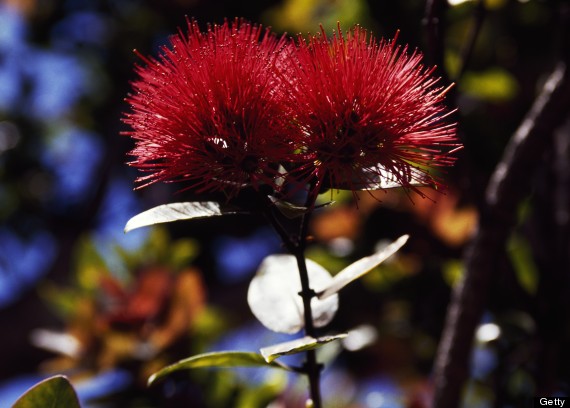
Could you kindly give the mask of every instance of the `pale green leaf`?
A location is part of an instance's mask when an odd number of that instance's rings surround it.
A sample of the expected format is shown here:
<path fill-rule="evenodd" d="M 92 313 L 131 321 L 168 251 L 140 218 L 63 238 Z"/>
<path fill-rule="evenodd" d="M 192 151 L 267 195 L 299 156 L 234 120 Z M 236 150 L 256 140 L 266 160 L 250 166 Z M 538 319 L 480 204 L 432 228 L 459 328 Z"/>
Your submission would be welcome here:
<path fill-rule="evenodd" d="M 227 206 L 223 206 L 216 202 L 180 202 L 161 205 L 140 213 L 129 220 L 125 227 L 125 233 L 135 229 L 156 224 L 184 220 L 204 218 L 232 214 L 244 213 L 243 211 Z"/>
<path fill-rule="evenodd" d="M 213 352 L 196 355 L 179 361 L 166 367 L 155 373 L 149 378 L 148 383 L 150 385 L 156 381 L 176 371 L 199 368 L 203 368 L 253 367 L 270 367 L 290 370 L 289 366 L 275 362 L 269 363 L 259 354 L 252 352 L 230 351 L 224 351 L 220 352 Z"/>
<path fill-rule="evenodd" d="M 395 253 L 407 242 L 409 235 L 404 235 L 374 254 L 363 258 L 351 264 L 338 273 L 327 286 L 322 291 L 318 292 L 318 298 L 323 300 L 335 294 L 351 282 L 361 277 L 383 262 Z"/>
<path fill-rule="evenodd" d="M 249 287 L 247 298 L 250 308 L 257 319 L 266 327 L 272 331 L 293 334 L 301 330 L 304 326 L 304 306 L 300 296 L 301 286 L 299 271 L 295 257 L 291 255 L 272 255 L 265 258 L 259 268 Z M 322 327 L 330 322 L 338 310 L 338 296 L 333 296 L 323 301 L 315 297 L 311 299 L 312 316 L 315 327 Z M 310 260 L 306 260 L 308 274 L 310 285 L 317 292 L 331 284 L 332 276 L 328 271 L 318 264 Z"/>
<path fill-rule="evenodd" d="M 74 389 L 66 377 L 62 376 L 54 376 L 38 383 L 21 396 L 11 408 L 37 408 L 52 407 L 81 408 Z"/>
<path fill-rule="evenodd" d="M 273 362 L 277 358 L 284 355 L 289 355 L 315 349 L 333 341 L 342 339 L 347 337 L 347 333 L 324 336 L 316 338 L 310 336 L 306 336 L 302 338 L 266 347 L 260 350 L 261 354 L 265 360 L 269 363 Z"/>

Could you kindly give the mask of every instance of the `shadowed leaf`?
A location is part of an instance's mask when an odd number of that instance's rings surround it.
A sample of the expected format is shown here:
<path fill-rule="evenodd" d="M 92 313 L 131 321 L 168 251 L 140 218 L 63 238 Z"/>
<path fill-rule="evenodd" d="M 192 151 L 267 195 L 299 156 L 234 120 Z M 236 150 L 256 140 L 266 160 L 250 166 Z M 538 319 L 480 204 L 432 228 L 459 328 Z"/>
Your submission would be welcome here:
<path fill-rule="evenodd" d="M 280 212 L 286 217 L 290 219 L 298 218 L 308 212 L 308 208 L 303 206 L 298 206 L 286 201 L 278 199 L 272 196 L 268 196 L 271 201 Z M 331 201 L 321 205 L 315 206 L 315 209 L 320 208 L 326 207 L 335 203 Z"/>
<path fill-rule="evenodd" d="M 77 396 L 72 386 L 66 377 L 62 376 L 54 376 L 38 383 L 21 396 L 12 407 L 13 408 L 65 407 L 66 408 L 81 408 Z"/>

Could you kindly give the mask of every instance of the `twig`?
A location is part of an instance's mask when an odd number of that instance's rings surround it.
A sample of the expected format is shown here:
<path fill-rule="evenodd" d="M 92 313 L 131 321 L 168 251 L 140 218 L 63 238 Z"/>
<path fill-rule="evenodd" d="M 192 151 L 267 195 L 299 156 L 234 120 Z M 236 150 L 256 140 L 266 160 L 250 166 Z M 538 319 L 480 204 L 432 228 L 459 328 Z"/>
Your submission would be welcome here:
<path fill-rule="evenodd" d="M 570 82 L 566 65 L 560 62 L 548 79 L 531 109 L 511 139 L 500 162 L 497 166 L 487 188 L 485 202 L 481 211 L 478 231 L 465 255 L 465 274 L 459 285 L 455 288 L 448 311 L 446 323 L 436 358 L 434 375 L 435 391 L 433 406 L 439 408 L 454 408 L 460 405 L 461 392 L 468 373 L 468 364 L 475 329 L 481 318 L 485 307 L 487 294 L 493 274 L 496 270 L 496 263 L 504 249 L 507 238 L 515 222 L 516 208 L 521 199 L 527 195 L 530 187 L 530 177 L 538 161 L 537 159 L 551 142 L 553 133 L 570 112 Z"/>
<path fill-rule="evenodd" d="M 484 3 L 484 0 L 477 0 L 475 7 L 473 19 L 474 19 L 473 23 L 469 32 L 467 40 L 463 49 L 461 53 L 461 64 L 455 76 L 455 81 L 459 80 L 464 73 L 468 64 L 472 54 L 483 23 L 485 18 L 486 11 Z"/>
<path fill-rule="evenodd" d="M 434 64 L 438 66 L 445 83 L 449 83 L 449 77 L 445 69 L 444 62 L 444 50 L 445 28 L 445 24 L 442 24 L 445 12 L 448 6 L 447 0 L 427 0 L 425 15 L 423 22 L 426 32 L 427 44 L 427 48 L 429 52 L 428 56 L 432 65 Z"/>
<path fill-rule="evenodd" d="M 540 275 L 532 310 L 536 326 L 535 336 L 536 342 L 535 354 L 536 360 L 532 367 L 532 372 L 536 386 L 535 395 L 551 395 L 557 388 L 559 374 L 563 367 L 565 344 L 568 338 L 565 330 L 570 320 L 570 277 L 567 273 L 570 269 L 570 257 L 567 249 L 570 242 L 570 165 L 570 119 L 565 124 L 555 132 L 554 141 L 543 161 L 540 177 L 535 180 L 536 192 L 531 214 L 525 225 L 534 260 L 540 271 Z"/>
<path fill-rule="evenodd" d="M 305 335 L 315 337 L 316 335 L 312 314 L 311 301 L 315 294 L 314 290 L 311 289 L 306 264 L 303 248 L 299 247 L 294 254 L 296 258 L 300 275 L 302 290 L 298 294 L 302 297 L 304 310 Z M 314 408 L 321 408 L 322 405 L 320 391 L 320 372 L 322 367 L 317 362 L 315 350 L 308 350 L 306 354 L 305 368 L 309 381 L 311 399 Z"/>

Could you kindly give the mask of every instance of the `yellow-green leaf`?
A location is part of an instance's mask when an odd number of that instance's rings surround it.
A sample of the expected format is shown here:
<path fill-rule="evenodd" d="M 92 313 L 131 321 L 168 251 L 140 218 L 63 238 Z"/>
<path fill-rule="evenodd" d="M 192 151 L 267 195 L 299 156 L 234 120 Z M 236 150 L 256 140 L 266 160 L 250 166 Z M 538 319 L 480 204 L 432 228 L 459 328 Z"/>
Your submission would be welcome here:
<path fill-rule="evenodd" d="M 148 383 L 150 385 L 156 381 L 176 371 L 198 368 L 245 367 L 270 367 L 291 370 L 288 366 L 277 362 L 268 363 L 261 355 L 253 352 L 226 351 L 220 352 L 213 352 L 201 354 L 184 359 L 166 367 L 155 373 L 149 378 Z"/>
<path fill-rule="evenodd" d="M 518 91 L 518 84 L 515 78 L 508 71 L 498 68 L 493 68 L 480 72 L 467 72 L 462 79 L 460 86 L 461 91 L 474 97 L 492 102 L 503 102 L 508 101 L 515 97 Z"/>
<path fill-rule="evenodd" d="M 38 383 L 21 396 L 11 408 L 37 408 L 52 407 L 81 408 L 74 389 L 66 377 L 62 376 L 54 376 Z"/>

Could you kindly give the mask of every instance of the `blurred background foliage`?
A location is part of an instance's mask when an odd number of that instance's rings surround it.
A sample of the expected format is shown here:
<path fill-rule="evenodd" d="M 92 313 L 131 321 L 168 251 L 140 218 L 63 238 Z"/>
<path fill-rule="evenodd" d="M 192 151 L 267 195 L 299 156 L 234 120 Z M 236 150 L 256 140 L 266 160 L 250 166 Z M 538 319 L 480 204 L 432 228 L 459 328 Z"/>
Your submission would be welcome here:
<path fill-rule="evenodd" d="M 426 5 L 423 0 L 297 0 L 236 2 L 223 0 L 1 0 L 0 5 L 0 326 L 0 407 L 8 407 L 29 385 L 56 372 L 70 376 L 85 407 L 266 407 L 303 407 L 304 381 L 272 370 L 201 371 L 179 374 L 149 389 L 144 385 L 149 374 L 168 363 L 202 351 L 226 349 L 253 350 L 285 339 L 256 324 L 246 304 L 247 285 L 264 256 L 282 251 L 278 239 L 262 219 L 235 216 L 122 233 L 125 222 L 140 211 L 166 202 L 196 199 L 189 192 L 175 194 L 175 186 L 157 185 L 133 192 L 135 172 L 125 164 L 132 141 L 118 134 L 125 129 L 120 120 L 137 59 L 132 50 L 155 55 L 177 27 L 185 27 L 185 16 L 195 17 L 202 24 L 240 16 L 293 35 L 318 32 L 320 23 L 328 33 L 340 21 L 345 29 L 358 23 L 379 36 L 393 37 L 399 29 L 399 42 L 425 51 L 427 65 L 438 61 L 426 39 L 424 20 Z M 485 0 L 486 15 L 467 66 L 461 57 L 477 12 L 475 1 L 450 0 L 445 15 L 444 58 L 436 73 L 457 82 L 448 102 L 459 107 L 460 134 L 465 146 L 457 166 L 444 175 L 450 186 L 446 193 L 425 191 L 432 200 L 410 197 L 400 191 L 361 193 L 356 204 L 351 193 L 332 193 L 336 204 L 318 212 L 311 226 L 312 244 L 307 255 L 334 272 L 406 232 L 412 239 L 399 254 L 341 294 L 340 310 L 331 328 L 342 331 L 359 327 L 357 341 L 341 350 L 326 346 L 322 358 L 337 357 L 325 372 L 322 391 L 330 407 L 425 407 L 432 393 L 430 375 L 451 289 L 462 274 L 462 251 L 475 229 L 485 185 L 507 142 L 532 103 L 559 50 L 556 0 Z M 489 308 L 477 334 L 465 407 L 513 406 L 533 394 L 537 384 L 537 349 L 543 337 L 533 312 L 543 269 L 528 224 L 541 217 L 532 198 L 520 207 L 519 226 L 510 241 L 490 297 Z M 555 391 L 568 393 L 568 372 L 555 373 Z M 555 335 L 569 336 L 563 328 Z"/>

